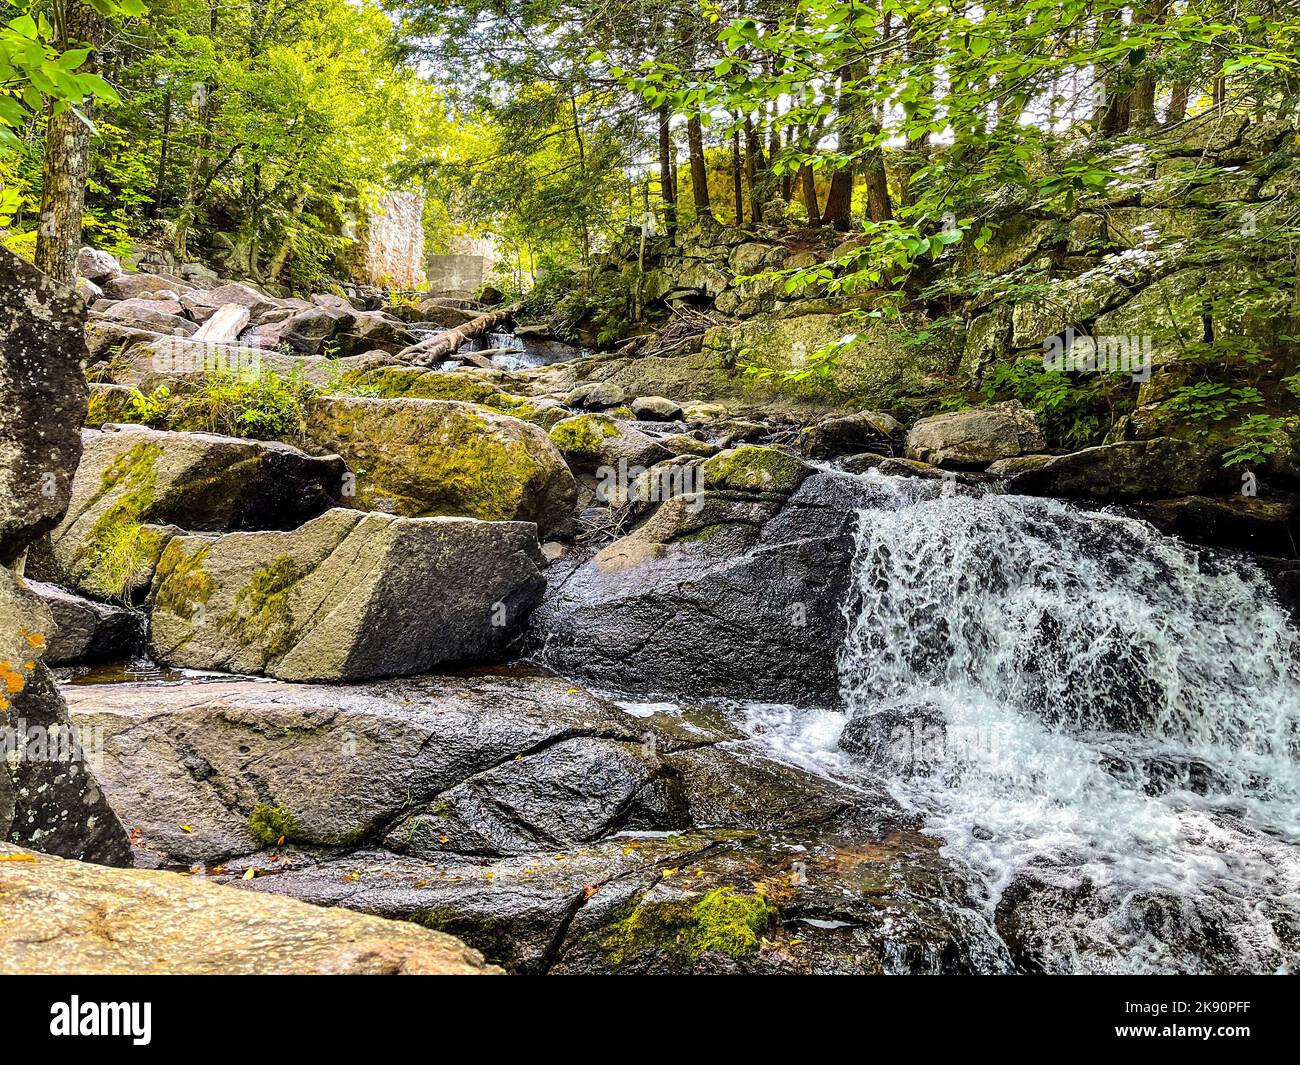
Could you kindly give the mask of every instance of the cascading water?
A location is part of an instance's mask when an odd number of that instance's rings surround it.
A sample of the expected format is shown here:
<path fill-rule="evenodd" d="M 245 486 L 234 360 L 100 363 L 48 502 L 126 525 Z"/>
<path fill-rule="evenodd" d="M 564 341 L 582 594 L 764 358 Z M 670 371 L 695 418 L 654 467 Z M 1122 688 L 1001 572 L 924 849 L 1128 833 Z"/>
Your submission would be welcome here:
<path fill-rule="evenodd" d="M 1190 548 L 1131 518 L 1025 497 L 944 493 L 936 483 L 873 477 L 880 504 L 861 513 L 841 672 L 850 719 L 841 746 L 865 752 L 904 804 L 920 812 L 949 855 L 974 872 L 1020 964 L 1078 971 L 1279 970 L 1300 966 L 1300 641 L 1258 570 L 1241 561 Z"/>
<path fill-rule="evenodd" d="M 1068 972 L 1267 972 L 1300 970 L 1300 641 L 1262 573 L 1245 559 L 1185 545 L 1130 517 L 1047 500 L 962 490 L 952 494 L 936 482 L 866 475 L 871 501 L 860 513 L 841 667 L 845 713 L 755 705 L 748 707 L 750 730 L 775 757 L 839 778 L 885 779 L 893 796 L 944 843 L 943 854 L 965 872 L 1016 968 Z"/>

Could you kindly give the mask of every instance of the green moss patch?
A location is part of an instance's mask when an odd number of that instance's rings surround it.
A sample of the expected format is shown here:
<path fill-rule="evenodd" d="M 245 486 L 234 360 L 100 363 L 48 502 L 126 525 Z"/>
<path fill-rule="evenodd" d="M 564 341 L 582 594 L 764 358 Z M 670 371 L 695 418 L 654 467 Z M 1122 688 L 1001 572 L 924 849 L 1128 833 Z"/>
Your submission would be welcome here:
<path fill-rule="evenodd" d="M 717 952 L 740 961 L 758 954 L 762 938 L 775 925 L 778 909 L 762 894 L 743 894 L 731 887 L 719 887 L 701 897 L 646 903 L 641 899 L 624 918 L 609 929 L 603 942 L 612 965 L 618 968 L 646 955 L 666 951 L 692 961 L 709 952 Z"/>
<path fill-rule="evenodd" d="M 292 587 L 305 577 L 308 571 L 289 555 L 281 555 L 254 572 L 248 583 L 236 594 L 234 607 L 218 622 L 245 644 L 264 646 L 269 660 L 280 658 L 292 648 L 297 634 L 288 594 Z"/>
<path fill-rule="evenodd" d="M 104 471 L 99 489 L 92 504 L 112 495 L 112 501 L 95 522 L 74 555 L 73 565 L 81 585 L 91 593 L 125 601 L 139 578 L 156 562 L 164 541 L 161 532 L 143 529 L 143 524 L 155 500 L 156 462 L 162 449 L 156 444 L 140 443 L 115 458 Z"/>
<path fill-rule="evenodd" d="M 158 563 L 156 578 L 159 589 L 154 607 L 184 618 L 193 618 L 197 609 L 208 601 L 218 588 L 215 582 L 202 566 L 211 547 L 205 544 L 188 556 L 181 541 L 172 541 L 164 551 Z"/>
<path fill-rule="evenodd" d="M 283 806 L 274 806 L 265 803 L 257 805 L 248 819 L 248 829 L 254 839 L 265 846 L 277 846 L 281 840 L 289 841 L 300 835 L 301 829 L 291 812 Z"/>

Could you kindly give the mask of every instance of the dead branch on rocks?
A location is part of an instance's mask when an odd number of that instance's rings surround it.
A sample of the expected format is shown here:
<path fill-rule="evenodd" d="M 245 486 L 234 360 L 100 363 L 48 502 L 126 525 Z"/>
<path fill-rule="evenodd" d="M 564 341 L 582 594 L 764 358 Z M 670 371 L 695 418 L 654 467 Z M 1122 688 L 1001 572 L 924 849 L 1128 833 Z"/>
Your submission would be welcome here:
<path fill-rule="evenodd" d="M 487 313 L 461 325 L 433 335 L 417 344 L 409 346 L 398 353 L 398 358 L 421 365 L 429 365 L 453 357 L 466 341 L 477 338 L 508 322 L 512 314 L 510 308 Z"/>

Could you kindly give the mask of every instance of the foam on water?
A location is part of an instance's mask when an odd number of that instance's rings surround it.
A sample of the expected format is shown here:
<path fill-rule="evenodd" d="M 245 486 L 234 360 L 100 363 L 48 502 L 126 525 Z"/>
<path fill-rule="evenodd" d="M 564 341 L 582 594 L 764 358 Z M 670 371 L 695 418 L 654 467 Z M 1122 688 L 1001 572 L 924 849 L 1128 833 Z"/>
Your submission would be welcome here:
<path fill-rule="evenodd" d="M 946 840 L 945 853 L 973 872 L 991 910 L 1026 872 L 1047 888 L 1022 905 L 1019 924 L 1050 943 L 1054 968 L 1103 971 L 1274 970 L 1300 967 L 1300 642 L 1262 574 L 1248 563 L 1169 540 L 1142 522 L 1113 513 L 1085 512 L 1058 501 L 998 495 L 944 494 L 935 483 L 871 477 L 879 504 L 862 512 L 841 668 L 845 704 L 858 723 L 879 714 L 864 772 L 887 773 L 896 798 L 922 814 L 928 830 Z M 830 734 L 845 717 L 755 707 L 751 717 L 780 755 L 843 776 L 854 757 L 833 750 Z"/>

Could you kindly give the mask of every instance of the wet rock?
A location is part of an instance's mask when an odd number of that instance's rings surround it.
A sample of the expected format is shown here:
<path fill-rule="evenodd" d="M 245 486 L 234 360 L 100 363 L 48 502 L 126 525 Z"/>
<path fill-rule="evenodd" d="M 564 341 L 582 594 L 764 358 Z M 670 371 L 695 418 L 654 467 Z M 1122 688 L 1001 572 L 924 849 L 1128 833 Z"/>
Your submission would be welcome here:
<path fill-rule="evenodd" d="M 1254 943 L 1237 935 L 1209 898 L 1152 890 L 1111 890 L 1104 884 L 1043 868 L 1020 873 L 1003 892 L 996 907 L 996 926 L 1018 971 L 1032 973 L 1112 973 L 1203 974 L 1233 972 L 1274 971 L 1281 961 L 1275 942 Z M 1285 936 L 1289 915 L 1259 913 L 1272 919 L 1280 938 Z"/>
<path fill-rule="evenodd" d="M 946 746 L 947 721 L 941 710 L 931 703 L 907 701 L 890 703 L 854 714 L 846 724 L 839 741 L 840 749 L 864 755 L 893 772 L 908 776 L 929 772 L 948 757 Z"/>
<path fill-rule="evenodd" d="M 1110 502 L 1127 502 L 1231 491 L 1239 485 L 1238 476 L 1222 467 L 1219 455 L 1213 448 L 1162 436 L 1151 440 L 1122 442 L 1098 446 L 1054 458 L 1034 468 L 1014 473 L 1007 480 L 1007 489 L 1013 493 Z"/>
<path fill-rule="evenodd" d="M 101 729 L 105 737 L 104 788 L 131 828 L 139 830 L 140 852 L 156 864 L 208 864 L 258 852 L 284 834 L 290 844 L 308 847 L 349 847 L 381 840 L 406 820 L 452 814 L 442 801 L 453 790 L 525 794 L 520 782 L 546 781 L 539 769 L 555 762 L 524 763 L 579 738 L 611 744 L 612 757 L 621 761 L 624 747 L 642 742 L 644 723 L 573 688 L 569 681 L 542 677 L 415 678 L 347 688 L 227 679 L 193 686 L 79 685 L 68 689 L 69 704 L 80 727 Z M 556 808 L 557 819 L 541 827 L 561 839 L 570 830 L 564 820 L 567 810 Z M 549 785 L 578 789 L 583 781 L 551 778 Z"/>
<path fill-rule="evenodd" d="M 12 974 L 124 975 L 129 974 L 329 974 L 490 975 L 501 971 L 485 963 L 481 955 L 449 935 L 340 909 L 321 909 L 289 899 L 238 890 L 177 873 L 143 870 L 116 870 L 39 855 L 0 842 L 6 873 L 0 880 L 0 903 L 7 917 L 0 935 L 0 971 Z M 111 914 L 112 934 L 103 934 L 105 914 Z"/>
<path fill-rule="evenodd" d="M 641 742 L 629 743 L 594 737 L 574 737 L 489 770 L 443 793 L 426 809 L 398 822 L 384 841 L 389 850 L 429 858 L 449 850 L 462 854 L 514 855 L 586 844 L 626 828 L 683 829 L 689 822 L 677 777 Z"/>
<path fill-rule="evenodd" d="M 341 454 L 357 473 L 355 503 L 362 507 L 408 516 L 459 515 L 490 521 L 535 521 L 543 535 L 567 532 L 576 502 L 577 486 L 561 455 L 542 429 L 515 418 L 467 403 L 422 399 L 325 398 L 312 403 L 305 434 L 319 447 Z"/>
<path fill-rule="evenodd" d="M 804 431 L 800 439 L 800 447 L 804 454 L 812 458 L 827 458 L 857 453 L 873 448 L 892 450 L 892 446 L 902 435 L 902 427 L 890 414 L 874 411 L 862 411 L 855 414 L 825 419 Z"/>
<path fill-rule="evenodd" d="M 99 788 L 94 772 L 98 735 L 74 729 L 50 672 L 42 659 L 55 628 L 46 604 L 22 586 L 9 570 L 0 566 L 0 839 L 53 854 L 106 864 L 131 865 L 131 851 L 126 833 Z"/>
<path fill-rule="evenodd" d="M 87 411 L 87 389 L 80 365 L 86 353 L 82 332 L 85 308 L 72 290 L 60 288 L 10 251 L 0 248 L 0 394 L 5 416 L 0 421 L 0 565 L 12 564 L 30 542 L 57 524 L 68 507 L 74 471 L 81 453 L 80 427 Z"/>
<path fill-rule="evenodd" d="M 964 883 L 882 790 L 847 787 L 761 757 L 722 713 L 678 707 L 620 709 L 553 676 L 478 673 L 345 688 L 228 681 L 186 688 L 129 686 L 79 687 L 69 692 L 78 722 L 105 730 L 105 788 L 136 833 L 141 860 L 205 865 L 243 888 L 353 909 L 453 932 L 500 963 L 521 972 L 709 972 L 958 971 L 997 967 L 997 946 L 979 922 L 963 917 Z"/>
<path fill-rule="evenodd" d="M 72 498 L 66 517 L 51 533 L 48 547 L 32 575 L 93 596 L 124 599 L 147 589 L 155 564 L 171 533 L 164 527 L 173 524 L 195 530 L 291 527 L 331 506 L 340 496 L 345 468 L 338 456 L 313 457 L 287 445 L 197 433 L 168 433 L 137 426 L 114 426 L 104 431 L 84 430 L 85 453 L 73 483 Z"/>
<path fill-rule="evenodd" d="M 126 659 L 137 653 L 144 644 L 144 620 L 142 615 L 119 606 L 90 600 L 50 584 L 27 580 L 26 589 L 41 600 L 50 611 L 55 628 L 49 635 L 44 660 L 50 665 L 95 661 L 110 658 Z"/>
<path fill-rule="evenodd" d="M 534 621 L 534 639 L 545 661 L 559 670 L 595 679 L 613 677 L 634 690 L 737 696 L 803 704 L 836 702 L 840 686 L 835 660 L 844 635 L 841 611 L 853 549 L 853 528 L 863 486 L 850 477 L 811 475 L 797 458 L 783 454 L 767 468 L 737 463 L 734 454 L 710 472 L 707 465 L 728 452 L 705 463 L 707 491 L 665 501 L 645 525 L 585 560 L 575 556 L 558 563 L 548 596 Z"/>
<path fill-rule="evenodd" d="M 1135 508 L 1136 512 L 1167 535 L 1173 535 L 1194 542 L 1282 558 L 1295 558 L 1300 544 L 1300 509 L 1294 499 L 1268 500 L 1237 495 L 1221 498 L 1193 496 L 1141 504 Z"/>
<path fill-rule="evenodd" d="M 545 586 L 535 525 L 521 522 L 488 522 L 458 518 L 410 519 L 336 508 L 290 532 L 258 532 L 173 536 L 158 560 L 151 593 L 150 650 L 157 660 L 181 666 L 265 674 L 291 680 L 341 681 L 420 673 L 444 662 L 499 657 L 516 637 Z"/>
<path fill-rule="evenodd" d="M 1033 412 L 1016 403 L 1012 402 L 972 410 L 932 416 L 921 420 L 907 433 L 905 454 L 909 459 L 943 467 L 978 467 L 1006 458 L 1045 450 L 1046 443 Z"/>

